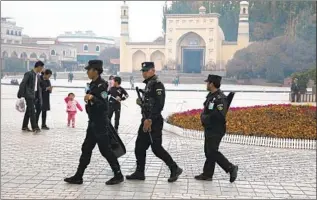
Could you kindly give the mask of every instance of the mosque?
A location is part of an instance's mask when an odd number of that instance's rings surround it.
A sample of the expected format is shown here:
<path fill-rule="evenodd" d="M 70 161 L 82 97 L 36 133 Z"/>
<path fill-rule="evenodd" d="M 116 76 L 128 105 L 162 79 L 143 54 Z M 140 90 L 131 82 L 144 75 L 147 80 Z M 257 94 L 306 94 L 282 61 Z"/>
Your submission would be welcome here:
<path fill-rule="evenodd" d="M 233 56 L 235 52 L 246 47 L 250 44 L 249 39 L 249 3 L 246 1 L 240 1 L 240 9 L 237 42 L 226 42 L 224 34 L 219 24 L 219 20 L 220 14 L 216 13 L 206 13 L 206 7 L 199 7 L 199 14 L 166 14 L 166 32 L 163 41 L 147 42 L 129 42 L 129 7 L 125 2 L 121 7 L 121 25 L 120 48 L 120 72 L 129 73 L 140 70 L 140 63 L 147 61 L 151 61 L 155 63 L 157 72 L 166 69 L 177 70 L 181 73 L 206 73 L 210 72 L 224 76 L 226 73 L 226 64 Z"/>

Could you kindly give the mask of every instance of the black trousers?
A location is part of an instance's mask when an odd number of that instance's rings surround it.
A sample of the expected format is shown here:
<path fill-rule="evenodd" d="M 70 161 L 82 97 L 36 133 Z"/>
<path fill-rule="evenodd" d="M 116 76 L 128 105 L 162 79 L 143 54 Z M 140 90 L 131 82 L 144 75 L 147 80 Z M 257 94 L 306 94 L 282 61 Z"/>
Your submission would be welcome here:
<path fill-rule="evenodd" d="M 139 128 L 135 146 L 135 154 L 137 162 L 137 170 L 143 172 L 144 172 L 146 160 L 146 152 L 150 145 L 154 154 L 154 155 L 164 161 L 167 166 L 171 167 L 175 165 L 177 165 L 176 164 L 170 155 L 162 146 L 162 138 L 163 118 L 161 117 L 156 120 L 153 120 L 152 125 L 152 129 L 151 133 L 145 133 L 143 130 L 143 119 Z M 152 145 L 149 134 L 151 134 L 153 142 Z"/>
<path fill-rule="evenodd" d="M 87 130 L 85 139 L 82 145 L 82 153 L 80 157 L 78 169 L 77 174 L 78 175 L 82 176 L 84 172 L 85 168 L 86 169 L 90 162 L 93 150 L 95 147 L 97 143 L 101 154 L 108 162 L 112 170 L 116 173 L 120 171 L 120 166 L 116 156 L 115 155 L 111 149 L 110 138 L 107 132 L 107 128 L 106 127 L 108 122 L 103 123 L 99 123 L 89 122 Z"/>
<path fill-rule="evenodd" d="M 292 92 L 291 95 L 291 101 L 294 102 L 300 102 L 300 93 L 298 92 Z"/>
<path fill-rule="evenodd" d="M 36 122 L 36 117 L 35 104 L 35 100 L 33 99 L 25 99 L 26 103 L 26 110 L 23 121 L 22 128 L 27 128 L 28 126 L 29 120 L 31 123 L 31 127 L 33 130 L 37 128 L 38 128 L 38 124 Z"/>
<path fill-rule="evenodd" d="M 36 123 L 38 124 L 40 114 L 42 113 L 41 118 L 42 116 L 42 127 L 46 126 L 47 111 L 46 110 L 42 110 L 41 106 L 39 105 L 37 105 L 36 108 Z"/>
<path fill-rule="evenodd" d="M 203 170 L 203 173 L 209 177 L 212 177 L 214 173 L 216 163 L 227 173 L 231 171 L 233 164 L 229 162 L 227 158 L 218 150 L 219 148 L 220 143 L 224 134 L 217 134 L 211 135 L 206 136 L 207 134 L 205 133 L 205 141 L 204 148 L 206 159 Z"/>
<path fill-rule="evenodd" d="M 115 121 L 114 128 L 117 129 L 118 129 L 119 125 L 121 110 L 121 104 L 115 105 L 109 104 L 109 110 L 108 117 L 110 121 L 110 123 L 113 115 L 114 112 L 115 114 Z"/>

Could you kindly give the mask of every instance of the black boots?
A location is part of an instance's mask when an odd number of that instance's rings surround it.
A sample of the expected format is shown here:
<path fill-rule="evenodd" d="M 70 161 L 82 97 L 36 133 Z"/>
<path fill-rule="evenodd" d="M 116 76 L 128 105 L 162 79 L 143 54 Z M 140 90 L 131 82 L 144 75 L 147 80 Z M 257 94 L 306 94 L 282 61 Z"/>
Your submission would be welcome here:
<path fill-rule="evenodd" d="M 64 179 L 64 181 L 70 184 L 83 184 L 83 178 L 79 176 L 73 175 L 75 176 L 69 177 Z"/>
<path fill-rule="evenodd" d="M 170 179 L 169 177 L 168 182 L 175 182 L 182 173 L 184 171 L 175 164 L 171 166 L 170 167 L 171 172 L 170 177 Z"/>
<path fill-rule="evenodd" d="M 237 178 L 238 166 L 237 165 L 233 165 L 231 171 L 229 172 L 230 174 L 230 182 L 233 183 L 236 179 Z"/>
<path fill-rule="evenodd" d="M 80 170 L 79 168 L 74 176 L 70 177 L 64 179 L 64 181 L 70 184 L 83 184 L 83 174 L 84 170 Z M 114 177 L 109 180 L 104 184 L 108 185 L 113 185 L 118 184 L 124 181 L 124 178 L 120 170 L 116 170 L 118 171 L 114 172 Z"/>
<path fill-rule="evenodd" d="M 204 174 L 204 173 L 201 174 L 194 177 L 196 180 L 212 181 L 212 177 Z"/>
<path fill-rule="evenodd" d="M 83 177 L 82 179 L 85 169 L 81 167 L 78 167 L 77 171 L 75 175 L 64 179 L 64 181 L 70 184 L 83 184 Z"/>
<path fill-rule="evenodd" d="M 118 184 L 124 181 L 124 178 L 120 170 L 116 172 L 115 173 L 114 177 L 109 180 L 104 184 L 108 185 L 113 185 Z"/>
<path fill-rule="evenodd" d="M 127 175 L 126 178 L 128 180 L 145 180 L 144 165 L 145 164 L 141 164 L 137 163 L 136 171 L 130 175 Z"/>
<path fill-rule="evenodd" d="M 145 180 L 145 175 L 143 170 L 143 172 L 137 169 L 135 172 L 130 175 L 127 175 L 126 178 L 128 180 Z"/>

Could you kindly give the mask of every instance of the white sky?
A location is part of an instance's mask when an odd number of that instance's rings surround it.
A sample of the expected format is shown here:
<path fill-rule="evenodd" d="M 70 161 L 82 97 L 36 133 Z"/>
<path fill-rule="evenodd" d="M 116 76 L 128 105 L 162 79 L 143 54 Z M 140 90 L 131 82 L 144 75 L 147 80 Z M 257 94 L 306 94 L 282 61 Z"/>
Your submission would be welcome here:
<path fill-rule="evenodd" d="M 120 6 L 124 3 L 121 1 L 1 1 L 1 17 L 13 17 L 18 26 L 24 27 L 23 34 L 35 37 L 55 37 L 67 31 L 75 31 L 79 30 L 83 31 L 87 30 L 91 30 L 99 36 L 111 36 L 120 37 Z M 130 24 L 129 22 L 130 35 L 131 41 L 141 41 L 139 42 L 152 41 L 162 35 L 162 10 L 165 3 L 164 1 L 127 1 L 129 8 Z"/>

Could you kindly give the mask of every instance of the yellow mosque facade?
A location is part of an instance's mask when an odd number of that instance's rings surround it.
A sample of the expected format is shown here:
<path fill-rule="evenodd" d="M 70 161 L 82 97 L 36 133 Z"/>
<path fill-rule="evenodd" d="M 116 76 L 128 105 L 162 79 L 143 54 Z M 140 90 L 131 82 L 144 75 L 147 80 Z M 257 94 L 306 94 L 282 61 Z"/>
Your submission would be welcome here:
<path fill-rule="evenodd" d="M 147 61 L 151 61 L 155 63 L 156 70 L 159 71 L 166 69 L 173 70 L 177 70 L 181 73 L 199 73 L 210 72 L 224 76 L 226 73 L 226 64 L 233 56 L 235 52 L 246 47 L 250 44 L 249 39 L 249 3 L 243 0 L 240 4 L 240 8 L 238 32 L 237 42 L 227 42 L 223 32 L 219 24 L 219 19 L 220 15 L 217 13 L 206 13 L 206 7 L 199 7 L 199 14 L 166 14 L 166 32 L 163 41 L 147 42 L 129 42 L 129 9 L 128 5 L 124 3 L 121 7 L 121 25 L 120 48 L 120 72 L 129 73 L 140 70 L 141 63 Z"/>

